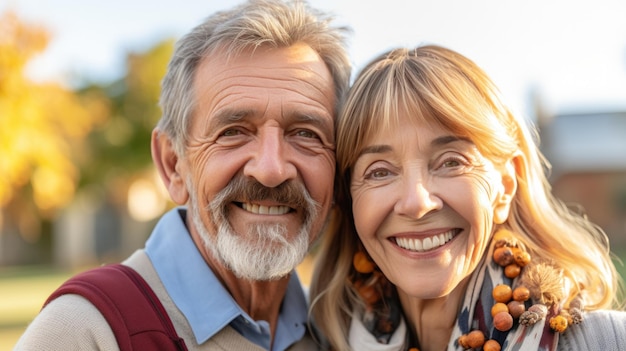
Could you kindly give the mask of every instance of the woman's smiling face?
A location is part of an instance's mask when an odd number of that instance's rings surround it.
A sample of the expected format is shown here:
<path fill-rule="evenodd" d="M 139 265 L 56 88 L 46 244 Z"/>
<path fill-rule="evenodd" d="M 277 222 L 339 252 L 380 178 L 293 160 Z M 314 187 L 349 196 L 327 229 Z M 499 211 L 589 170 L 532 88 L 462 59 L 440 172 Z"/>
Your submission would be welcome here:
<path fill-rule="evenodd" d="M 454 134 L 433 123 L 424 123 L 405 113 L 387 128 L 381 128 L 366 140 L 352 169 L 350 188 L 355 225 L 359 236 L 368 252 L 387 278 L 403 292 L 411 296 L 428 299 L 447 295 L 474 271 L 486 251 L 495 223 L 502 223 L 508 214 L 508 204 L 514 188 L 509 167 L 498 167 L 482 155 L 472 141 Z"/>

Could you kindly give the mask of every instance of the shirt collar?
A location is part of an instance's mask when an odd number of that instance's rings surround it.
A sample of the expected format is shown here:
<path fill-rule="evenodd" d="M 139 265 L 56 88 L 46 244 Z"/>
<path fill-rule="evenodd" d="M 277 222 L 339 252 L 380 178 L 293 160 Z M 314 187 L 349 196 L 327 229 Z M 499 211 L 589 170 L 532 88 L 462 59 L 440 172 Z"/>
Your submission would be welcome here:
<path fill-rule="evenodd" d="M 237 304 L 206 263 L 194 243 L 183 219 L 186 213 L 185 208 L 176 208 L 165 214 L 156 226 L 146 244 L 145 250 L 170 297 L 189 322 L 198 344 L 202 344 L 239 317 L 243 317 L 249 321 L 254 322 Z M 302 338 L 306 330 L 307 312 L 307 303 L 299 280 L 295 271 L 291 275 L 281 309 L 274 342 L 274 350 L 282 350 Z"/>

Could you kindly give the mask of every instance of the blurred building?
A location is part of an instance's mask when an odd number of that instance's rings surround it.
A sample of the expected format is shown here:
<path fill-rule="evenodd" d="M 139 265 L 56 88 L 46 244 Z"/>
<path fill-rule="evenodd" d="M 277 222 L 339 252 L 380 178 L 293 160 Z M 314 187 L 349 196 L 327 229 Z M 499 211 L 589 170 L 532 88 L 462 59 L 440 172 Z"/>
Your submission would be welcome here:
<path fill-rule="evenodd" d="M 164 190 L 155 177 L 149 179 L 141 178 L 134 181 L 128 192 L 126 202 L 110 196 L 104 196 L 96 192 L 84 191 L 77 194 L 72 203 L 51 221 L 41 225 L 39 221 L 32 220 L 33 228 L 27 228 L 29 221 L 19 221 L 6 209 L 0 209 L 0 266 L 13 266 L 51 264 L 56 267 L 67 269 L 80 269 L 105 263 L 119 262 L 136 250 L 143 247 L 159 216 L 171 206 L 167 200 Z M 27 235 L 34 232 L 37 235 Z"/>
<path fill-rule="evenodd" d="M 626 110 L 606 112 L 598 111 L 557 114 L 553 116 L 538 115 L 542 150 L 553 166 L 550 180 L 556 195 L 569 204 L 579 205 L 592 221 L 601 226 L 608 233 L 613 249 L 626 250 Z"/>

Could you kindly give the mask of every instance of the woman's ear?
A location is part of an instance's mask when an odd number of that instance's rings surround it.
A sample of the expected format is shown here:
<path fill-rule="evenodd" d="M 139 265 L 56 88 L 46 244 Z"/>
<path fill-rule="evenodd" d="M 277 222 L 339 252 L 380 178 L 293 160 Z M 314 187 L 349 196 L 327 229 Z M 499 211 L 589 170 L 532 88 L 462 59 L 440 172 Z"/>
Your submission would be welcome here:
<path fill-rule="evenodd" d="M 520 162 L 523 162 L 522 155 L 516 154 L 506 162 L 502 170 L 501 181 L 502 182 L 501 187 L 502 191 L 499 195 L 499 197 L 496 201 L 494 208 L 494 222 L 497 224 L 502 224 L 507 220 L 510 211 L 510 207 L 516 193 L 517 187 L 517 171 L 520 166 Z"/>
<path fill-rule="evenodd" d="M 186 204 L 189 196 L 183 176 L 179 171 L 183 166 L 182 161 L 176 153 L 169 137 L 162 133 L 155 128 L 152 133 L 151 144 L 151 150 L 153 161 L 165 186 L 169 193 L 171 198 L 176 204 L 181 205 Z"/>

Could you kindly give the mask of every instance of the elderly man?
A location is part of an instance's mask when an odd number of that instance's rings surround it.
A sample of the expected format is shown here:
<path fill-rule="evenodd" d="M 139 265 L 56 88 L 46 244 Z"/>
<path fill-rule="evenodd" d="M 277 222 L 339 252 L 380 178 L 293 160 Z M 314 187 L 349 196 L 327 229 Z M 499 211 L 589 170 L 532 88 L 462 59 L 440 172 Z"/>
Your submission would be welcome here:
<path fill-rule="evenodd" d="M 330 25 L 331 18 L 301 2 L 264 0 L 247 2 L 227 11 L 216 13 L 179 40 L 163 81 L 161 104 L 163 115 L 152 136 L 152 151 L 154 162 L 173 201 L 181 206 L 164 214 L 144 247 L 124 262 L 143 277 L 160 302 L 187 349 L 210 350 L 304 350 L 317 348 L 307 332 L 307 303 L 297 276 L 294 271 L 324 227 L 332 203 L 335 168 L 334 145 L 334 117 L 349 82 L 350 66 L 344 45 L 346 29 Z M 71 293 L 52 299 L 30 325 L 16 346 L 18 350 L 122 349 L 108 319 L 85 297 Z"/>

